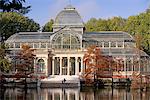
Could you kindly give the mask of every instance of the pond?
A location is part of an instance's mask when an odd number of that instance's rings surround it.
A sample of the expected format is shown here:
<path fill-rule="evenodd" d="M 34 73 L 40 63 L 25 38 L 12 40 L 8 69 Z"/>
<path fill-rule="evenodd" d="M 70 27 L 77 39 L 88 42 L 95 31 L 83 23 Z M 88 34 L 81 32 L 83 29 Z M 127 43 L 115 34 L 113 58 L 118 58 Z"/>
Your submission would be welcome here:
<path fill-rule="evenodd" d="M 35 89 L 28 89 L 26 90 L 18 88 L 8 88 L 10 89 L 6 89 L 3 91 L 1 90 L 0 96 L 1 96 L 0 100 L 150 100 L 150 91 L 131 90 L 129 89 L 114 89 L 108 88 L 102 89 L 84 88 L 49 88 L 43 89 L 39 88 Z"/>

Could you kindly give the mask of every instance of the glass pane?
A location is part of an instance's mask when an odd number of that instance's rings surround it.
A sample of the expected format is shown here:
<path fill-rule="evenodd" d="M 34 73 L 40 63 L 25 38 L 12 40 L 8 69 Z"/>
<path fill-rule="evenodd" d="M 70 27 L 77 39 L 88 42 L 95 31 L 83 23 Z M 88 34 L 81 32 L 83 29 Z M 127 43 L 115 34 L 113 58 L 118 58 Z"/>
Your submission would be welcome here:
<path fill-rule="evenodd" d="M 39 59 L 37 65 L 37 72 L 44 72 L 45 70 L 45 64 L 43 59 Z"/>
<path fill-rule="evenodd" d="M 104 47 L 109 47 L 109 42 L 104 42 Z"/>
<path fill-rule="evenodd" d="M 62 75 L 67 75 L 67 71 L 68 61 L 67 57 L 63 57 L 62 64 Z"/>
<path fill-rule="evenodd" d="M 98 43 L 99 47 L 102 47 L 102 42 L 100 42 Z"/>
<path fill-rule="evenodd" d="M 15 48 L 20 48 L 20 43 L 15 43 Z"/>
<path fill-rule="evenodd" d="M 14 48 L 14 43 L 9 43 L 9 48 Z"/>
<path fill-rule="evenodd" d="M 39 48 L 39 43 L 34 43 L 34 48 Z"/>
<path fill-rule="evenodd" d="M 123 47 L 123 42 L 117 42 L 118 47 Z"/>
<path fill-rule="evenodd" d="M 70 60 L 71 68 L 70 69 L 70 73 L 71 75 L 75 75 L 75 57 L 71 57 Z"/>
<path fill-rule="evenodd" d="M 116 47 L 116 42 L 111 42 L 111 47 Z"/>
<path fill-rule="evenodd" d="M 55 75 L 59 75 L 60 73 L 60 61 L 59 57 L 55 57 L 54 62 L 54 69 L 55 73 L 54 71 Z"/>
<path fill-rule="evenodd" d="M 28 43 L 28 45 L 31 47 L 29 48 L 33 48 L 33 43 Z"/>
<path fill-rule="evenodd" d="M 41 48 L 46 48 L 46 43 L 41 43 Z"/>

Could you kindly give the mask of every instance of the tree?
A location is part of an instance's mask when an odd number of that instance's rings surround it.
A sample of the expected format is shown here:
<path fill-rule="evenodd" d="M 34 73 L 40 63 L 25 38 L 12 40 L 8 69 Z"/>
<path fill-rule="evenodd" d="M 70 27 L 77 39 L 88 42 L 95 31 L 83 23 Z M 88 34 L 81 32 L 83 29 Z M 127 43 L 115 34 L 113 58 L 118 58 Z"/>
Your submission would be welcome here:
<path fill-rule="evenodd" d="M 23 44 L 22 47 L 21 51 L 20 51 L 17 55 L 18 58 L 14 60 L 17 60 L 16 68 L 15 71 L 17 68 L 17 72 L 15 76 L 15 77 L 20 78 L 25 78 L 24 82 L 25 86 L 24 89 L 25 87 L 25 94 L 27 91 L 26 92 L 27 86 L 27 81 L 28 75 L 32 74 L 34 71 L 33 72 L 34 66 L 34 57 L 35 59 L 34 50 L 36 49 L 31 49 L 30 46 L 29 46 L 25 44 Z"/>
<path fill-rule="evenodd" d="M 145 34 L 143 37 L 143 41 L 142 45 L 145 52 L 149 55 L 150 55 L 150 34 Z"/>
<path fill-rule="evenodd" d="M 20 32 L 24 32 L 24 31 L 28 32 L 30 31 L 34 32 L 40 29 L 40 28 L 39 24 L 35 22 L 31 19 L 30 19 L 27 17 L 23 16 L 20 14 L 12 12 L 0 12 L 0 27 L 1 25 L 0 30 L 0 35 L 2 38 L 5 37 L 5 40 L 9 38 L 9 36 L 10 36 L 15 33 Z"/>
<path fill-rule="evenodd" d="M 52 32 L 53 30 L 52 25 L 53 27 L 54 21 L 52 18 L 48 23 L 45 24 L 42 30 L 44 32 Z"/>
<path fill-rule="evenodd" d="M 94 29 L 98 27 L 96 27 L 97 19 L 96 18 L 92 18 L 85 24 L 86 30 L 86 31 L 91 32 L 96 31 L 96 29 Z"/>
<path fill-rule="evenodd" d="M 137 34 L 134 35 L 136 46 L 136 48 L 138 51 L 144 49 L 142 47 L 142 43 L 144 40 L 143 41 L 143 36 L 142 35 L 137 33 Z"/>
<path fill-rule="evenodd" d="M 109 31 L 109 28 L 108 21 L 104 19 L 99 19 L 96 24 L 97 28 L 96 26 L 95 29 L 97 32 L 102 31 Z"/>
<path fill-rule="evenodd" d="M 3 44 L 1 44 L 0 47 L 0 71 L 5 72 L 9 71 L 11 66 L 9 61 L 6 57 L 6 51 L 8 48 Z"/>
<path fill-rule="evenodd" d="M 18 64 L 16 66 L 17 70 L 21 72 L 23 72 L 28 71 L 29 73 L 33 71 L 34 65 L 34 57 L 35 59 L 34 50 L 36 49 L 31 49 L 30 46 L 24 44 L 23 46 L 22 44 L 22 49 L 17 55 L 18 58 L 16 59 L 18 62 Z"/>
<path fill-rule="evenodd" d="M 28 6 L 26 7 L 22 5 L 25 3 L 25 0 L 1 0 L 0 3 L 0 9 L 4 12 L 17 12 L 23 14 L 25 14 L 29 12 L 31 7 L 32 6 Z"/>
<path fill-rule="evenodd" d="M 109 78 L 107 77 L 111 78 L 112 76 L 112 72 L 115 70 L 116 66 L 115 67 L 116 63 L 112 57 L 110 57 L 104 56 L 100 50 L 101 49 L 95 46 L 89 46 L 91 47 L 87 48 L 87 51 L 84 56 L 84 62 L 86 67 L 85 72 L 83 75 L 83 77 L 86 81 L 94 79 L 95 82 L 95 78 L 105 78 L 103 77 L 107 78 L 105 77 Z"/>
<path fill-rule="evenodd" d="M 109 30 L 114 31 L 122 31 L 125 25 L 126 21 L 127 20 L 120 17 L 114 17 L 110 19 L 108 19 Z"/>

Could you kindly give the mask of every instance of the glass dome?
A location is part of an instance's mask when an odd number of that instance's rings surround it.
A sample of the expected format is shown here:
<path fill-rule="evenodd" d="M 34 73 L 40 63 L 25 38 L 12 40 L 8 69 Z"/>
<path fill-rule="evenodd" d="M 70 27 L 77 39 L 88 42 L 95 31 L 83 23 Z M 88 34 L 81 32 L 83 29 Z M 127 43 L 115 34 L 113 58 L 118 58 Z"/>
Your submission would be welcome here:
<path fill-rule="evenodd" d="M 68 6 L 64 8 L 65 9 L 61 11 L 57 16 L 55 20 L 54 26 L 55 25 L 82 25 L 83 27 L 83 22 L 81 17 L 77 11 L 76 12 L 75 8 L 70 5 L 68 5 Z"/>

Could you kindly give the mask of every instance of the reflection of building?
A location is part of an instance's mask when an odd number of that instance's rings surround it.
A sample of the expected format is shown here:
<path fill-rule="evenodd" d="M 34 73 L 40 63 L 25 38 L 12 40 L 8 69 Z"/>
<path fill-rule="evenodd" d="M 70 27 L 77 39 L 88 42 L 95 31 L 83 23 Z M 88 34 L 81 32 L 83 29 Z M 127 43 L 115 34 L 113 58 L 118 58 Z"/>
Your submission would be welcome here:
<path fill-rule="evenodd" d="M 140 92 L 142 91 L 136 90 L 132 91 L 128 91 L 125 89 L 113 89 L 113 92 L 112 90 L 107 88 L 108 89 L 93 90 L 92 88 L 88 88 L 81 92 L 79 88 L 58 88 L 40 89 L 41 88 L 35 89 L 29 89 L 27 90 L 27 94 L 25 94 L 25 91 L 21 89 L 17 88 L 13 89 L 8 88 L 10 89 L 5 89 L 7 90 L 3 93 L 4 95 L 5 96 L 0 99 L 3 100 L 27 100 L 24 98 L 27 98 L 29 100 L 113 100 L 111 99 L 118 100 L 149 100 L 150 96 L 150 92 L 146 91 Z"/>
<path fill-rule="evenodd" d="M 69 89 L 61 88 L 56 88 L 52 89 L 41 89 L 39 95 L 40 93 L 40 100 L 42 99 L 43 100 L 81 100 L 79 99 L 80 93 L 80 89 L 76 88 L 71 89 L 67 88 Z"/>
<path fill-rule="evenodd" d="M 36 55 L 36 60 L 35 62 L 37 70 L 36 71 L 43 74 L 48 75 L 78 75 L 84 71 L 83 57 L 87 47 L 91 45 L 95 45 L 101 47 L 102 51 L 104 55 L 108 55 L 113 57 L 117 59 L 120 59 L 124 66 L 118 71 L 139 71 L 141 70 L 145 72 L 150 70 L 148 63 L 150 63 L 149 56 L 148 58 L 147 54 L 142 51 L 140 53 L 140 59 L 137 52 L 136 54 L 135 46 L 135 42 L 132 36 L 127 33 L 123 32 L 117 32 L 113 31 L 113 32 L 108 31 L 100 32 L 87 32 L 83 31 L 85 30 L 84 24 L 79 14 L 74 7 L 70 6 L 65 7 L 57 16 L 54 23 L 53 28 L 53 32 L 23 32 L 17 33 L 11 36 L 6 42 L 7 43 L 8 43 L 13 55 L 20 49 L 22 43 L 23 44 L 27 44 L 36 49 L 35 53 Z M 139 65 L 143 67 L 140 69 Z"/>

